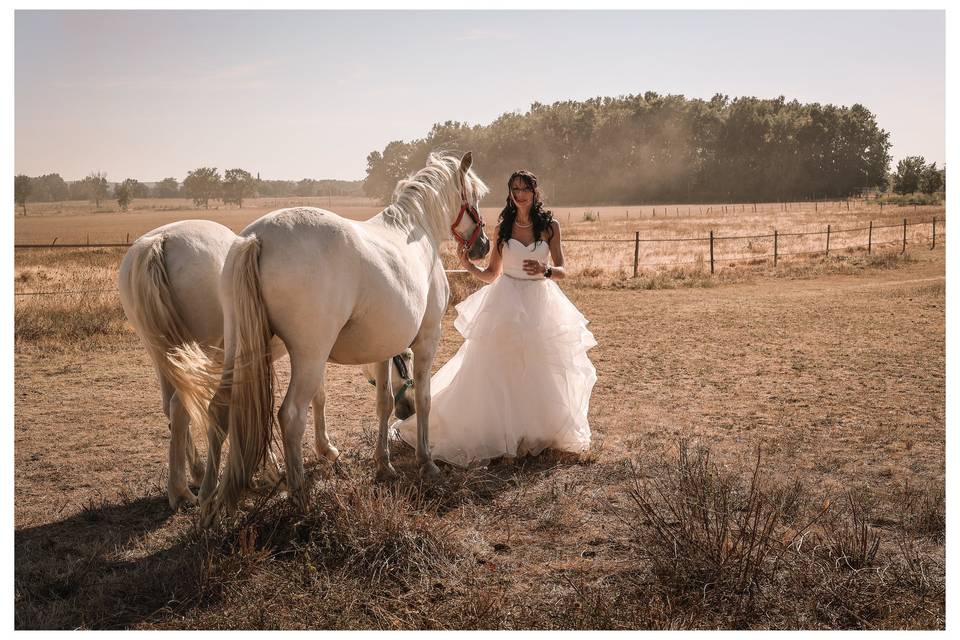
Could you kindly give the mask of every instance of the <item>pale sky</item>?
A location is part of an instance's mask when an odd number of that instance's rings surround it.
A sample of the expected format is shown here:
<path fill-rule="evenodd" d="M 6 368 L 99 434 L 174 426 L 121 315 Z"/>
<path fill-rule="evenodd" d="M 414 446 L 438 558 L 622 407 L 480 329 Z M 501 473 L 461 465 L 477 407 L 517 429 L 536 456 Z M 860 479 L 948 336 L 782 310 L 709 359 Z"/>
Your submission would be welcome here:
<path fill-rule="evenodd" d="M 942 164 L 945 159 L 945 24 L 943 11 L 694 11 L 166 11 L 17 11 L 15 18 L 15 171 L 32 175 L 57 172 L 69 181 L 103 169 L 110 180 L 182 178 L 195 167 L 244 168 L 266 179 L 334 178 L 353 180 L 365 177 L 366 155 L 393 140 L 423 138 L 435 122 L 450 120 L 486 125 L 506 111 L 526 111 L 531 103 L 656 91 L 709 99 L 714 93 L 850 105 L 859 102 L 876 114 L 879 125 L 891 133 L 893 161 L 911 154 Z"/>

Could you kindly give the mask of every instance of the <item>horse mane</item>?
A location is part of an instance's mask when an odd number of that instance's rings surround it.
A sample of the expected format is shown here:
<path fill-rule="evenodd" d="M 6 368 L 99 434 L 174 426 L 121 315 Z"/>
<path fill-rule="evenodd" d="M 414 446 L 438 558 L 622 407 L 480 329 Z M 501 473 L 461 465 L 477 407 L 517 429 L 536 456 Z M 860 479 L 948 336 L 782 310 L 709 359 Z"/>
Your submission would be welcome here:
<path fill-rule="evenodd" d="M 460 165 L 460 158 L 448 152 L 434 151 L 428 155 L 426 166 L 408 178 L 399 181 L 394 191 L 392 204 L 384 210 L 383 215 L 401 226 L 408 227 L 411 220 L 417 220 L 438 243 L 449 237 L 449 227 L 448 212 L 460 210 L 460 198 L 457 177 Z M 488 186 L 470 169 L 466 175 L 466 198 L 470 198 L 471 194 L 478 200 L 489 192 Z"/>

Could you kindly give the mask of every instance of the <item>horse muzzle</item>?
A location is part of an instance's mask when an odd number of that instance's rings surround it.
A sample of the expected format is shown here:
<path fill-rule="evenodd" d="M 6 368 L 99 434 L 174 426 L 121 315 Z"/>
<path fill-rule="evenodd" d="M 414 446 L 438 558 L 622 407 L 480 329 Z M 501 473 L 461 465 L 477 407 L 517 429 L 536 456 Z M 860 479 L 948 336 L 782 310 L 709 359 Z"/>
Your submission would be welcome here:
<path fill-rule="evenodd" d="M 489 252 L 490 248 L 490 244 L 489 240 L 485 234 L 481 232 L 473 244 L 469 249 L 468 255 L 470 259 L 475 260 L 484 258 Z"/>

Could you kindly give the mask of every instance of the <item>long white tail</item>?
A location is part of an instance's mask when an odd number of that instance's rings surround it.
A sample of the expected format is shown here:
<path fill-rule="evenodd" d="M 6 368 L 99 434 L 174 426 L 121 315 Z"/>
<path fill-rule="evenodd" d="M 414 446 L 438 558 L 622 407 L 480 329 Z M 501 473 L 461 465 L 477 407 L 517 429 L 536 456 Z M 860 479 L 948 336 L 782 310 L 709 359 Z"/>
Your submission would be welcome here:
<path fill-rule="evenodd" d="M 130 272 L 133 309 L 143 333 L 142 338 L 150 356 L 162 376 L 170 382 L 176 391 L 195 429 L 205 424 L 207 419 L 207 408 L 219 381 L 222 367 L 222 357 L 209 357 L 191 335 L 174 303 L 164 259 L 164 236 L 160 234 L 154 237 L 146 248 L 137 255 Z"/>
<path fill-rule="evenodd" d="M 262 297 L 259 267 L 260 241 L 255 235 L 239 238 L 229 256 L 225 272 L 230 268 L 233 305 L 233 343 L 235 350 L 232 366 L 227 372 L 230 379 L 230 394 L 228 427 L 229 455 L 217 496 L 215 508 L 233 509 L 248 486 L 254 473 L 263 461 L 270 445 L 274 417 L 273 370 L 270 343 L 272 335 Z"/>

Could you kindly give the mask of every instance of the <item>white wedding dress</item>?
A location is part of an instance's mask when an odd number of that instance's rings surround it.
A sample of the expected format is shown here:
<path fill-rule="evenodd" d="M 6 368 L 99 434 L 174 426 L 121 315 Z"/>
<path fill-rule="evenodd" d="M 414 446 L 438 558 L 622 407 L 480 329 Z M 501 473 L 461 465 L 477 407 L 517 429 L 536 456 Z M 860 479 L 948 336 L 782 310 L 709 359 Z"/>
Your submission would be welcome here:
<path fill-rule="evenodd" d="M 545 241 L 526 246 L 513 238 L 503 244 L 503 275 L 490 285 L 486 285 L 457 305 L 456 329 L 466 338 L 458 352 L 432 377 L 429 444 L 434 458 L 462 467 L 482 465 L 499 456 L 536 455 L 546 448 L 579 453 L 590 449 L 590 430 L 587 418 L 590 397 L 597 373 L 585 352 L 597 344 L 584 318 L 555 282 L 540 275 L 528 276 L 521 267 L 524 259 L 548 260 L 549 248 Z M 403 442 L 415 447 L 417 427 L 415 415 L 393 424 Z"/>

